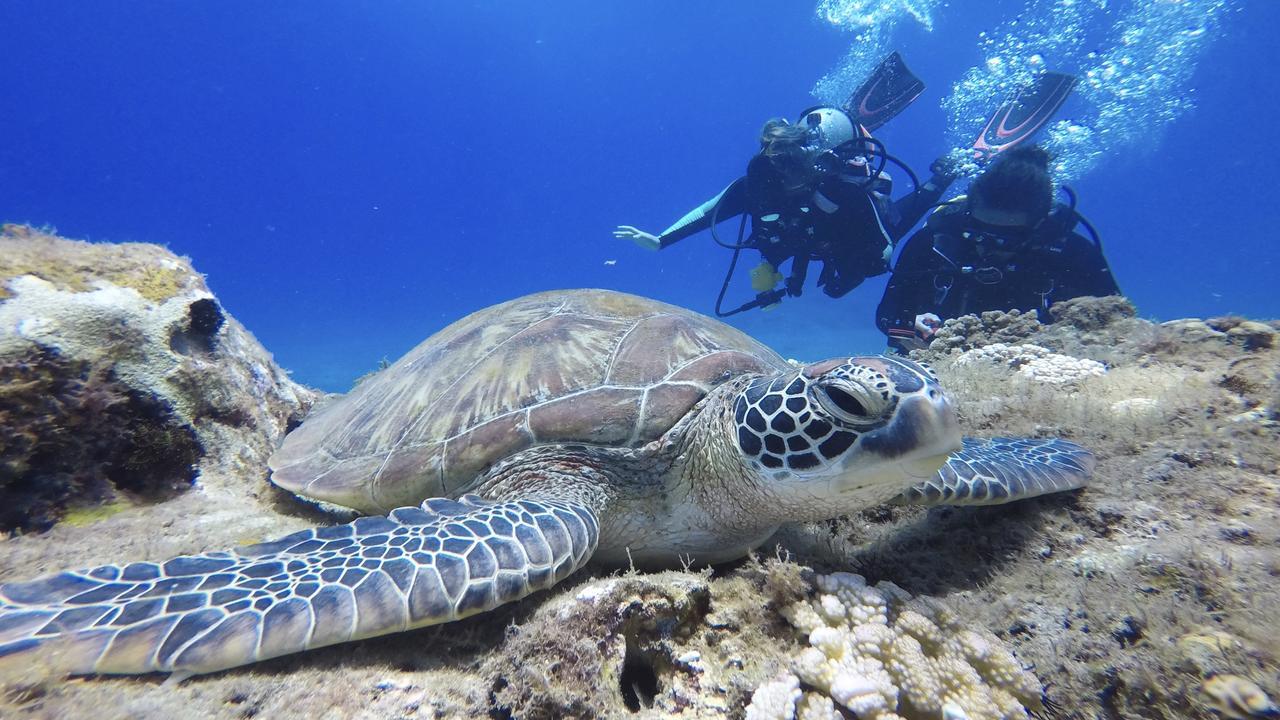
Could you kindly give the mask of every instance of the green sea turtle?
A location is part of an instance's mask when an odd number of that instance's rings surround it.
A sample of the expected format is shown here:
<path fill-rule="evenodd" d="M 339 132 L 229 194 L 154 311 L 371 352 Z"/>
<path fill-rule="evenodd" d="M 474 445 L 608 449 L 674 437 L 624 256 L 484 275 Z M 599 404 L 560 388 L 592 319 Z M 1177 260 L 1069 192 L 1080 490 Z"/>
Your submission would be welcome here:
<path fill-rule="evenodd" d="M 0 657 L 19 655 L 56 642 L 60 668 L 74 674 L 167 671 L 184 677 L 341 642 L 456 620 L 550 587 L 594 558 L 608 563 L 673 564 L 681 557 L 712 563 L 744 555 L 788 521 L 828 519 L 886 501 L 965 504 L 997 503 L 1082 486 L 1093 471 L 1089 451 L 1062 440 L 962 440 L 951 403 L 927 368 L 902 358 L 853 356 L 797 367 L 736 329 L 698 314 L 648 299 L 596 289 L 534 294 L 479 311 L 438 332 L 390 367 L 307 419 L 270 459 L 274 483 L 299 494 L 371 513 L 348 524 L 309 530 L 245 549 L 105 566 L 0 586 Z"/>

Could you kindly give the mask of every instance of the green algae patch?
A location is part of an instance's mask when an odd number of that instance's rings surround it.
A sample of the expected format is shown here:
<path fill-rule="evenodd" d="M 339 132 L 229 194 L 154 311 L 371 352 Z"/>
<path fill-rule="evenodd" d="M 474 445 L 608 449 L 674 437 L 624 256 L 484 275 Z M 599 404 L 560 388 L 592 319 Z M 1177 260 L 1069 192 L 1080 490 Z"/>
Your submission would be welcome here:
<path fill-rule="evenodd" d="M 61 238 L 54 230 L 9 223 L 0 225 L 0 301 L 12 295 L 6 285 L 9 279 L 25 275 L 38 277 L 63 290 L 81 293 L 95 289 L 98 282 L 104 280 L 121 287 L 132 288 L 151 302 L 162 302 L 188 289 L 203 287 L 203 277 L 192 268 L 188 259 L 176 255 L 161 246 L 145 243 L 97 243 Z"/>
<path fill-rule="evenodd" d="M 95 524 L 133 507 L 133 503 L 122 499 L 100 505 L 75 507 L 68 509 L 60 522 L 75 527 L 83 527 Z"/>

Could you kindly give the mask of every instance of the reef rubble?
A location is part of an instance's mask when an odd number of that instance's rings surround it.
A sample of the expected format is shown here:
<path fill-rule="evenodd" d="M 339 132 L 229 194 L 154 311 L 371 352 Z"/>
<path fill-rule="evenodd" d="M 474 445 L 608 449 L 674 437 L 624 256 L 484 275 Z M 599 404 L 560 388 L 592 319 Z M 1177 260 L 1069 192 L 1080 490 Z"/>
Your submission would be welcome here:
<path fill-rule="evenodd" d="M 921 359 L 929 362 L 958 401 L 967 434 L 1061 435 L 1092 448 L 1100 458 L 1094 484 L 1082 491 L 989 508 L 878 507 L 835 521 L 785 527 L 751 558 L 713 569 L 644 573 L 594 567 L 551 591 L 458 623 L 312 651 L 170 685 L 154 676 L 63 679 L 36 663 L 0 676 L 0 717 L 566 718 L 742 718 L 763 686 L 755 715 L 855 717 L 825 697 L 889 704 L 887 692 L 870 694 L 853 679 L 818 693 L 828 662 L 843 668 L 839 625 L 824 628 L 801 609 L 825 602 L 822 595 L 861 597 L 875 587 L 890 614 L 910 607 L 910 633 L 929 639 L 931 628 L 949 628 L 971 653 L 988 652 L 1020 691 L 1019 702 L 1063 718 L 1264 718 L 1280 688 L 1280 598 L 1274 592 L 1280 557 L 1280 324 L 1233 317 L 1151 323 L 1120 297 L 1056 304 L 1049 325 L 1023 313 L 992 313 L 949 321 Z M 291 382 L 250 334 L 222 309 L 190 264 L 160 248 L 90 245 L 7 225 L 0 244 L 0 409 L 29 419 L 0 422 L 0 428 L 35 427 L 42 412 L 50 423 L 118 417 L 136 393 L 164 410 L 162 428 L 185 427 L 199 448 L 195 483 L 186 491 L 142 492 L 113 486 L 109 477 L 74 487 L 129 501 L 101 516 L 78 512 L 76 502 L 48 505 L 49 530 L 33 527 L 0 541 L 0 581 L 125 559 L 147 560 L 259 540 L 333 519 L 266 483 L 264 455 L 320 395 Z M 23 387 L 62 399 L 51 408 L 7 394 Z M 121 439 L 104 435 L 67 456 L 83 459 Z M 1018 671 L 1029 668 L 1044 690 L 1038 699 Z"/>

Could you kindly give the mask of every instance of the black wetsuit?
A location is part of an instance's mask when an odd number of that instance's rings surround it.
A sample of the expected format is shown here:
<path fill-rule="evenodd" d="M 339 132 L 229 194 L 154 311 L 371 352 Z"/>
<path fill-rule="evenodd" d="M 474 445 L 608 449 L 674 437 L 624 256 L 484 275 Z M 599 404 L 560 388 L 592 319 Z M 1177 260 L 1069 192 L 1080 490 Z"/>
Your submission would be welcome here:
<path fill-rule="evenodd" d="M 789 259 L 792 263 L 786 285 L 788 294 L 800 295 L 810 261 L 819 259 L 824 264 L 818 283 L 830 297 L 841 297 L 869 277 L 888 272 L 887 252 L 935 203 L 950 183 L 950 178 L 937 175 L 908 195 L 892 203 L 869 176 L 866 167 L 845 164 L 853 158 L 833 153 L 835 169 L 820 174 L 814 183 L 796 190 L 788 190 L 784 177 L 766 156 L 756 155 L 749 163 L 746 176 L 682 218 L 659 236 L 661 249 L 710 226 L 713 212 L 717 222 L 748 212 L 753 224 L 749 242 L 776 269 Z"/>
<path fill-rule="evenodd" d="M 963 200 L 935 211 L 925 226 L 906 242 L 877 310 L 876 323 L 882 332 L 913 331 L 917 315 L 932 313 L 944 319 L 993 310 L 1035 310 L 1043 322 L 1052 321 L 1046 312 L 1052 303 L 1076 297 L 1121 294 L 1099 245 L 1074 231 L 1079 217 L 1065 205 L 1057 205 L 1043 223 L 1023 237 L 1003 238 L 982 231 L 969 217 L 967 204 Z"/>

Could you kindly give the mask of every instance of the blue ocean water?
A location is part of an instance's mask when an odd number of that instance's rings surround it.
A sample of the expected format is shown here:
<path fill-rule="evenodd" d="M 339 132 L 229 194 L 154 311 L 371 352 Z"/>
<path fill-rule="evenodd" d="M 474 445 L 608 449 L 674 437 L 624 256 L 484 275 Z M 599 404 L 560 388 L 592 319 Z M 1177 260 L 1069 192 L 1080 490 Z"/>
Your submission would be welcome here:
<path fill-rule="evenodd" d="M 628 290 L 710 313 L 730 255 L 702 234 L 655 254 L 610 236 L 619 222 L 659 231 L 742 173 L 765 118 L 795 115 L 822 95 L 847 91 L 859 69 L 898 48 L 929 89 L 878 136 L 921 172 L 968 131 L 957 118 L 993 88 L 955 85 L 1029 60 L 1089 77 L 1060 113 L 1080 134 L 1051 137 L 1067 158 L 1082 210 L 1101 231 L 1116 278 L 1144 316 L 1161 319 L 1231 313 L 1280 317 L 1275 198 L 1280 79 L 1271 58 L 1280 5 L 1269 0 L 1056 0 L 1052 2 L 899 0 L 598 3 L 402 2 L 225 2 L 0 0 L 5 55 L 0 81 L 0 220 L 54 226 L 69 237 L 158 242 L 192 258 L 222 301 L 303 382 L 336 391 L 465 313 L 530 291 L 589 286 Z M 887 276 L 880 276 L 838 301 L 815 288 L 769 312 L 755 311 L 733 321 L 788 356 L 807 358 L 881 349 L 871 316 Z M 735 297 L 745 299 L 745 268 L 740 268 Z"/>

